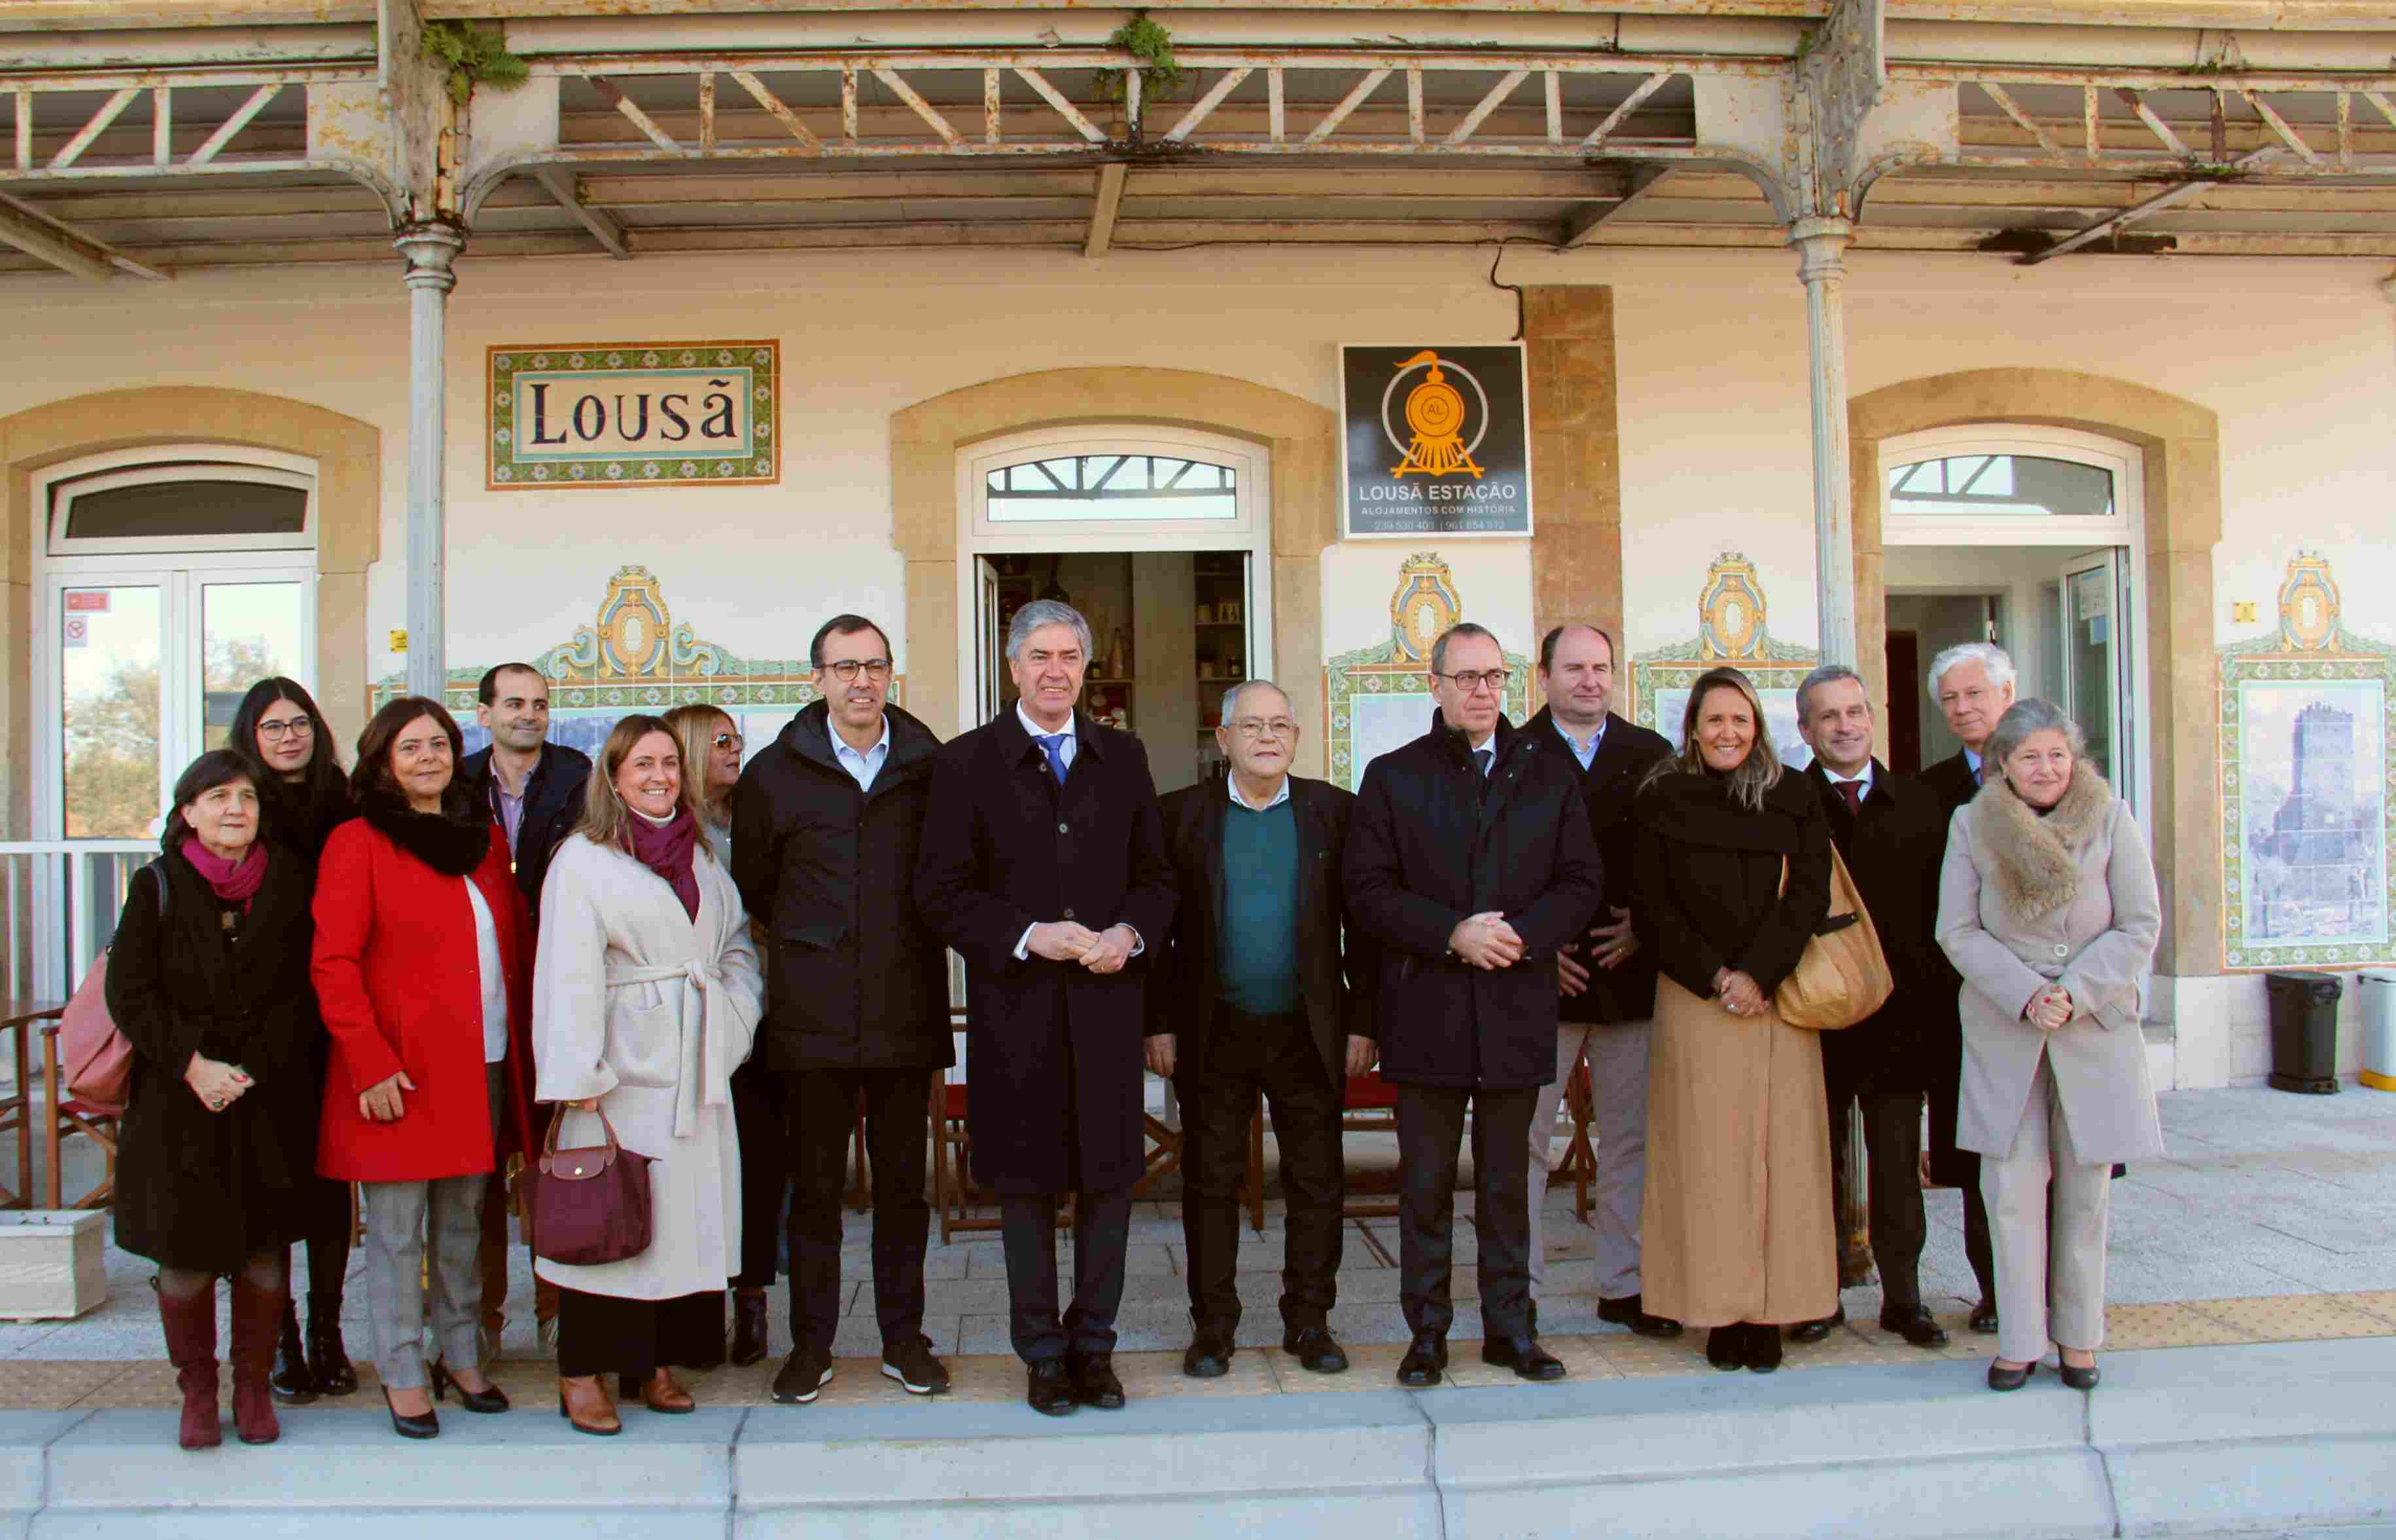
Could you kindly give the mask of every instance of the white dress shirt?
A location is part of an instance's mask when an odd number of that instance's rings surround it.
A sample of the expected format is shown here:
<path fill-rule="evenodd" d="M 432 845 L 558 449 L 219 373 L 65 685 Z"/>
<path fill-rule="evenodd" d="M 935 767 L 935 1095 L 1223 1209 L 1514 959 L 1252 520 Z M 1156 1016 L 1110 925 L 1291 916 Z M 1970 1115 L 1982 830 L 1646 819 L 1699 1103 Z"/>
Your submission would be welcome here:
<path fill-rule="evenodd" d="M 1059 761 L 1068 771 L 1076 758 L 1078 746 L 1077 719 L 1070 713 L 1066 724 L 1056 731 L 1063 735 L 1063 740 L 1058 747 Z M 1056 736 L 1043 728 L 1029 716 L 1018 700 L 1016 710 L 1019 722 L 1028 735 L 1036 738 Z M 1030 937 L 1037 927 L 1036 923 L 1027 928 L 1019 939 L 1014 954 L 1018 960 L 1028 960 Z M 1144 952 L 1144 941 L 1134 927 L 1126 926 L 1135 935 L 1135 944 L 1129 955 L 1136 957 Z"/>
<path fill-rule="evenodd" d="M 1276 794 L 1261 807 L 1254 806 L 1244 798 L 1239 790 L 1235 776 L 1226 776 L 1226 786 L 1230 799 L 1233 804 L 1254 812 L 1266 812 L 1291 799 L 1290 778 L 1285 774 Z"/>
<path fill-rule="evenodd" d="M 509 1033 L 509 1007 L 495 919 L 477 885 L 469 878 L 462 878 L 474 920 L 483 1019 L 485 1063 L 501 1062 L 507 1055 Z"/>
<path fill-rule="evenodd" d="M 849 745 L 841 736 L 836 726 L 828 724 L 836 761 L 857 782 L 862 791 L 868 792 L 886 761 L 890 745 L 890 730 L 886 714 L 882 718 L 882 732 L 879 739 L 871 749 L 860 752 Z"/>
<path fill-rule="evenodd" d="M 1606 721 L 1602 718 L 1585 750 L 1579 742 L 1551 712 L 1551 721 L 1559 736 L 1566 741 L 1581 768 L 1586 772 L 1591 768 L 1603 741 L 1606 729 Z"/>
<path fill-rule="evenodd" d="M 1853 777 L 1844 777 L 1830 769 L 1826 763 L 1823 767 L 1825 777 L 1833 787 L 1851 782 L 1857 786 L 1857 796 L 1859 800 L 1868 798 L 1873 783 L 1873 771 L 1871 763 L 1868 760 L 1859 773 Z"/>

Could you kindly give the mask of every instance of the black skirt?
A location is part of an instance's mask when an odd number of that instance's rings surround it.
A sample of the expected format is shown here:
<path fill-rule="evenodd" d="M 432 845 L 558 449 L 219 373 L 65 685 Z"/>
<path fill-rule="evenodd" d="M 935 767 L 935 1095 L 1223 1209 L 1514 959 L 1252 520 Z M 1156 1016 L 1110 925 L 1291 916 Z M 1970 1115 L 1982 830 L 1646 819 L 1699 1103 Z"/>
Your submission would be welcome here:
<path fill-rule="evenodd" d="M 720 1289 L 659 1300 L 626 1298 L 560 1288 L 558 1361 L 560 1375 L 574 1377 L 615 1373 L 646 1381 L 659 1365 L 702 1371 L 719 1366 L 725 1360 L 724 1291 Z"/>

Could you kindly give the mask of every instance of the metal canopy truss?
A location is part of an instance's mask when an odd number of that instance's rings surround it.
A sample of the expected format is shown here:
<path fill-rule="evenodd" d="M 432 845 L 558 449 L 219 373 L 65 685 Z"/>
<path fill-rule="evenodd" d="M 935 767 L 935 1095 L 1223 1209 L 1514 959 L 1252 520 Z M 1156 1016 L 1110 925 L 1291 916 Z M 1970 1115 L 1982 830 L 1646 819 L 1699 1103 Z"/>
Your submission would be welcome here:
<path fill-rule="evenodd" d="M 476 255 L 635 255 L 669 251 L 984 245 L 1042 246 L 1089 254 L 1202 242 L 1778 246 L 1800 208 L 1842 205 L 1862 248 L 1972 250 L 2031 230 L 2059 240 L 2126 214 L 2185 254 L 2396 255 L 2396 74 L 1889 61 L 1883 104 L 1855 128 L 1849 175 L 1799 197 L 1809 138 L 1794 56 L 1306 47 L 1177 49 L 1189 84 L 1171 100 L 1144 100 L 1135 60 L 1106 48 L 551 53 L 533 58 L 533 80 L 512 92 L 478 91 L 462 139 L 426 153 L 376 60 L 1 72 L 0 270 L 159 274 L 182 265 L 388 259 L 393 227 L 454 208 Z"/>

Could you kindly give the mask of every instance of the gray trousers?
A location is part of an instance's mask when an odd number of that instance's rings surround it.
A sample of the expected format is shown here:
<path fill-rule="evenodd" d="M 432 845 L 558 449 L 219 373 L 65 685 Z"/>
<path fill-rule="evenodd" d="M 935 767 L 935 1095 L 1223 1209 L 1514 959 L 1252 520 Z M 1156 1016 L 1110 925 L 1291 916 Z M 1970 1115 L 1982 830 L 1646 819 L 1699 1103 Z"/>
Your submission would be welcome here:
<path fill-rule="evenodd" d="M 429 1383 L 423 1347 L 429 1296 L 432 1336 L 441 1360 L 451 1366 L 477 1367 L 480 1299 L 479 1260 L 482 1209 L 491 1186 L 488 1171 L 429 1180 L 363 1183 L 364 1271 L 370 1352 L 385 1388 L 424 1388 Z M 495 1129 L 501 1112 L 504 1066 L 491 1064 L 487 1075 Z"/>
<path fill-rule="evenodd" d="M 1545 1293 L 1546 1274 L 1542 1212 L 1549 1177 L 1562 1159 L 1552 1139 L 1567 1080 L 1585 1051 L 1590 1062 L 1595 1134 L 1594 1215 L 1597 1293 L 1603 1300 L 1626 1299 L 1642 1294 L 1640 1237 L 1646 1147 L 1648 1069 L 1652 1022 L 1644 1020 L 1608 1024 L 1564 1023 L 1557 1033 L 1556 1079 L 1538 1092 L 1529 1134 L 1530 1271 L 1535 1296 Z"/>
<path fill-rule="evenodd" d="M 2000 1323 L 1998 1355 L 2014 1363 L 2043 1359 L 2050 1340 L 2060 1346 L 2093 1350 L 2102 1344 L 2110 1181 L 2110 1163 L 2084 1162 L 2075 1149 L 2048 1062 L 2042 1056 L 2020 1126 L 2007 1156 L 1981 1156 L 1979 1181 L 1990 1221 Z"/>

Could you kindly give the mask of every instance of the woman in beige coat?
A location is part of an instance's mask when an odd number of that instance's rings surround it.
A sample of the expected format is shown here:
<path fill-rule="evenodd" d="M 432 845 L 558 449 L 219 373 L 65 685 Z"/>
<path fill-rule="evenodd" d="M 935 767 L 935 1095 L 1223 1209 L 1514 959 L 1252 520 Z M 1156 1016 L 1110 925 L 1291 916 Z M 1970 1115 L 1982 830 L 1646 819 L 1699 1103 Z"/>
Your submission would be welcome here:
<path fill-rule="evenodd" d="M 1645 1308 L 1669 1319 L 1710 1327 L 1706 1354 L 1717 1369 L 1770 1372 L 1782 1361 L 1780 1326 L 1829 1318 L 1838 1306 L 1827 1111 L 1818 1035 L 1781 1022 L 1772 999 L 1828 910 L 1832 857 L 1829 825 L 1809 782 L 1780 765 L 1751 684 L 1740 670 L 1722 667 L 1699 678 L 1684 720 L 1682 754 L 1657 763 L 1634 803 L 1634 934 L 1659 961 L 1649 1076 L 1649 1137 L 1642 1225 Z"/>
<path fill-rule="evenodd" d="M 2163 1148 L 2141 1028 L 2139 988 L 2159 937 L 2161 904 L 2147 845 L 2129 811 L 2085 759 L 2078 726 L 2053 704 L 2031 698 L 2008 709 L 1987 744 L 1984 762 L 2000 771 L 1953 818 L 1942 878 L 1937 939 L 1963 978 L 1960 1002 L 1964 1055 L 1958 1119 L 1958 1146 L 1981 1154 L 1981 1186 L 1991 1221 L 2001 1327 L 1989 1385 L 2008 1391 L 2025 1383 L 2053 1339 L 2066 1384 L 2084 1390 L 2098 1383 L 2094 1351 L 2102 1342 L 2110 1165 L 2161 1155 Z"/>
<path fill-rule="evenodd" d="M 532 1001 L 538 1100 L 560 1105 L 560 1146 L 595 1146 L 605 1135 L 594 1112 L 604 1111 L 624 1148 L 651 1158 L 652 1241 L 643 1253 L 622 1261 L 580 1267 L 539 1259 L 538 1276 L 561 1286 L 559 1352 L 561 1411 L 579 1431 L 611 1435 L 621 1427 L 604 1377 L 615 1372 L 652 1412 L 688 1413 L 695 1405 L 672 1369 L 714 1367 L 724 1358 L 724 1287 L 740 1264 L 740 1156 L 729 1091 L 732 1071 L 749 1055 L 760 1010 L 762 979 L 742 902 L 728 874 L 709 851 L 695 817 L 675 737 L 657 717 L 633 715 L 616 725 L 593 769 L 583 820 L 554 855 L 546 878 Z"/>

